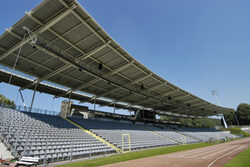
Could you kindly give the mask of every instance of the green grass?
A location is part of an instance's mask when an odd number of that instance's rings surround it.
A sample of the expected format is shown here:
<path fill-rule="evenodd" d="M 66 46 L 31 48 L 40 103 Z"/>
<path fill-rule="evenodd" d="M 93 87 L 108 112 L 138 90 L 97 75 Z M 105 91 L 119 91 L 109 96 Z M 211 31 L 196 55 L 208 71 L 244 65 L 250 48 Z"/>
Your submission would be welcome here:
<path fill-rule="evenodd" d="M 228 163 L 223 166 L 224 167 L 249 167 L 250 165 L 250 148 L 248 148 L 248 149 L 242 152 L 234 158 Z"/>
<path fill-rule="evenodd" d="M 99 158 L 95 159 L 82 161 L 68 164 L 61 165 L 61 167 L 93 167 L 119 162 L 125 161 L 142 158 L 154 156 L 159 155 L 176 152 L 185 150 L 203 147 L 209 146 L 214 144 L 208 143 L 199 143 L 197 144 L 179 145 L 177 146 L 165 147 L 147 150 L 120 154 L 118 155 L 114 155 L 106 157 Z"/>
<path fill-rule="evenodd" d="M 229 131 L 233 134 L 238 135 L 243 134 L 245 138 L 246 137 L 250 137 L 250 134 L 249 134 L 246 132 L 242 130 L 238 127 L 235 127 L 231 128 L 223 129 L 221 130 L 228 131 Z"/>

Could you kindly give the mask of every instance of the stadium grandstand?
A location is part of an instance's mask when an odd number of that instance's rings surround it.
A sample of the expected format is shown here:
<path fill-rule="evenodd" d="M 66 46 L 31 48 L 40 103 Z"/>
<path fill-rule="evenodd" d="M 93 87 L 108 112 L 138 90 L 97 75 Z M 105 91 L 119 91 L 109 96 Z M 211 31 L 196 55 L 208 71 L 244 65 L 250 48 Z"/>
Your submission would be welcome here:
<path fill-rule="evenodd" d="M 179 124 L 161 121 L 157 116 L 165 116 L 171 114 L 184 117 L 203 117 L 217 115 L 223 116 L 224 113 L 233 111 L 233 109 L 227 108 L 212 104 L 170 83 L 153 72 L 136 60 L 111 38 L 85 10 L 75 0 L 44 0 L 7 30 L 0 37 L 0 81 L 20 87 L 19 91 L 24 105 L 25 100 L 22 95 L 22 91 L 26 89 L 33 90 L 31 106 L 18 106 L 11 108 L 1 103 L 0 112 L 0 140 L 12 157 L 38 157 L 41 164 L 46 164 L 51 162 L 103 155 L 114 153 L 122 153 L 135 150 L 155 147 L 204 142 L 212 140 L 223 140 L 227 138 L 235 138 L 235 135 L 214 129 L 196 128 L 185 127 Z M 60 114 L 33 108 L 36 92 L 42 92 L 58 97 L 63 97 L 69 99 L 62 102 Z M 74 104 L 72 99 L 83 103 L 91 103 L 114 108 L 114 113 L 105 112 Z M 128 115 L 115 113 L 115 109 L 124 109 L 132 113 Z"/>

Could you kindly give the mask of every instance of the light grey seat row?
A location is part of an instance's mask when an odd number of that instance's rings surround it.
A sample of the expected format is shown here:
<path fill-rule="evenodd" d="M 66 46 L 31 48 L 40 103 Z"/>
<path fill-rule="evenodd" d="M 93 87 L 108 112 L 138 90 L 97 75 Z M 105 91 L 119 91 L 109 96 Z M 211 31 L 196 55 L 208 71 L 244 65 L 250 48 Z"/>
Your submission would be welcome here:
<path fill-rule="evenodd" d="M 130 145 L 131 149 L 140 149 L 144 148 L 171 145 L 177 144 L 177 143 L 160 136 L 157 135 L 149 131 L 132 124 L 133 123 L 124 123 L 108 121 L 93 120 L 80 118 L 78 117 L 71 117 L 70 119 L 80 125 L 90 130 L 105 139 L 117 146 L 118 148 L 122 148 L 122 141 L 124 144 L 123 143 L 124 150 L 125 150 L 129 148 L 129 141 L 128 134 L 130 137 Z M 123 137 L 123 142 L 122 139 L 122 135 Z"/>
<path fill-rule="evenodd" d="M 17 111 L 13 109 L 4 108 L 0 107 L 0 136 L 7 148 L 11 150 L 13 154 L 21 156 L 21 155 L 30 156 L 38 156 L 42 161 L 45 157 L 49 161 L 54 161 L 68 159 L 76 157 L 90 156 L 113 152 L 116 151 L 115 150 L 88 134 L 74 125 L 65 120 L 58 116 L 54 116 L 34 113 L 23 112 Z"/>

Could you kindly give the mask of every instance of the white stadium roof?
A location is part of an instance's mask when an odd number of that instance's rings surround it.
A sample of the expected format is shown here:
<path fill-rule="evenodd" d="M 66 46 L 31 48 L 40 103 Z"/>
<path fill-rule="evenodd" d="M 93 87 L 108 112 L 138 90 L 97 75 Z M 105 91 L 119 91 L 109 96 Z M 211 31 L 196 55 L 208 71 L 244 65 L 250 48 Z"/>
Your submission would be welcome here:
<path fill-rule="evenodd" d="M 233 110 L 221 107 L 210 103 L 175 86 L 151 71 L 135 59 L 129 54 L 107 34 L 93 18 L 81 7 L 79 3 L 73 0 L 45 0 L 31 11 L 26 13 L 17 23 L 3 33 L 0 38 L 0 64 L 7 67 L 12 68 L 20 47 L 22 48 L 16 68 L 17 70 L 34 77 L 40 82 L 47 81 L 61 85 L 69 88 L 74 92 L 81 91 L 91 94 L 97 98 L 104 97 L 110 99 L 114 102 L 123 102 L 129 105 L 152 109 L 154 111 L 162 111 L 180 114 L 203 116 L 218 114 Z M 26 27 L 30 30 L 32 38 L 37 38 L 37 41 L 31 41 L 30 36 L 26 33 L 24 40 L 25 29 L 22 27 Z M 33 83 L 21 84 L 17 85 L 24 89 L 33 87 Z M 60 93 L 44 91 L 58 96 L 66 97 L 68 92 Z"/>

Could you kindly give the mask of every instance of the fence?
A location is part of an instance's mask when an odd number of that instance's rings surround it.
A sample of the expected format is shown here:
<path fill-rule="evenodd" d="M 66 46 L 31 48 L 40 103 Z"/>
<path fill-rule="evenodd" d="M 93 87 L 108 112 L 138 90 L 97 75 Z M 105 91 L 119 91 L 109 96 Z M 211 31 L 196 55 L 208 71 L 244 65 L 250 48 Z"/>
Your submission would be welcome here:
<path fill-rule="evenodd" d="M 36 108 L 32 108 L 30 111 L 30 107 L 25 107 L 20 105 L 16 106 L 6 105 L 7 104 L 2 104 L 2 105 L 1 107 L 14 109 L 19 111 L 26 112 L 36 113 L 40 114 L 51 115 L 59 115 L 59 112 L 49 110 Z"/>

